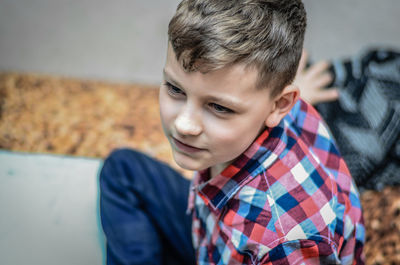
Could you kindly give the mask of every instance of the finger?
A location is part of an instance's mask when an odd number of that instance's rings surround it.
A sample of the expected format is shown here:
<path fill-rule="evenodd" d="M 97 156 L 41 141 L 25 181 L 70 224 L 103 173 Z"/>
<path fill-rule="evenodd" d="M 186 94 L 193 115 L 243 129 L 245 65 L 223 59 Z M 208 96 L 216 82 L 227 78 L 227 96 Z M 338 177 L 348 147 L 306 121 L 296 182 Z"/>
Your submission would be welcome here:
<path fill-rule="evenodd" d="M 330 84 L 333 80 L 333 75 L 327 72 L 321 75 L 317 78 L 315 78 L 313 86 L 317 88 L 323 88 Z"/>
<path fill-rule="evenodd" d="M 322 102 L 328 102 L 333 101 L 338 99 L 339 95 L 338 89 L 336 88 L 331 88 L 329 89 L 320 91 L 317 95 L 316 93 L 314 100 L 314 104 Z"/>
<path fill-rule="evenodd" d="M 329 68 L 330 64 L 328 61 L 321 61 L 317 63 L 316 63 L 311 66 L 310 67 L 308 71 L 308 75 L 313 76 L 319 75 L 326 71 Z"/>
<path fill-rule="evenodd" d="M 303 49 L 301 58 L 299 62 L 299 67 L 298 65 L 297 73 L 298 73 L 302 72 L 305 68 L 307 63 L 308 57 L 308 52 L 304 49 Z"/>

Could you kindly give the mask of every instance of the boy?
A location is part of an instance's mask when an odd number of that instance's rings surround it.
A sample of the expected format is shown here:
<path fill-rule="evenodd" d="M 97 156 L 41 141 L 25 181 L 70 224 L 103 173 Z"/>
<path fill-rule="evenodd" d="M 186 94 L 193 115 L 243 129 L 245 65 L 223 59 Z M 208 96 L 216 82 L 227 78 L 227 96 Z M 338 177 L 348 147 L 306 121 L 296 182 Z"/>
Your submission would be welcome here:
<path fill-rule="evenodd" d="M 106 160 L 100 176 L 102 225 L 107 238 L 107 260 L 109 264 L 231 264 L 362 264 L 363 226 L 358 194 L 346 166 L 325 126 L 314 109 L 299 98 L 299 91 L 292 83 L 301 56 L 306 20 L 304 8 L 300 0 L 182 0 L 169 25 L 169 43 L 164 71 L 164 82 L 159 89 L 160 112 L 164 132 L 171 145 L 175 161 L 183 168 L 196 171 L 191 184 L 167 166 L 133 150 L 118 150 Z"/>

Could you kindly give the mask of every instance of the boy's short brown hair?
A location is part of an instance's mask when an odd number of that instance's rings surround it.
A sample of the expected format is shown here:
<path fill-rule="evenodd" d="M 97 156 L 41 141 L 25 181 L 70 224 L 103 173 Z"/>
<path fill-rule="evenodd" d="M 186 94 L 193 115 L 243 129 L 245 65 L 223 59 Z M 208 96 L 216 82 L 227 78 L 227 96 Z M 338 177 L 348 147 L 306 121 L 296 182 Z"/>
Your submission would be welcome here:
<path fill-rule="evenodd" d="M 186 72 L 199 71 L 204 73 L 237 63 L 243 63 L 258 70 L 259 75 L 256 87 L 271 87 L 271 93 L 274 97 L 287 85 L 293 81 L 301 55 L 306 24 L 306 13 L 301 0 L 183 0 L 178 6 L 176 13 L 169 23 L 168 35 L 170 42 L 178 60 Z"/>

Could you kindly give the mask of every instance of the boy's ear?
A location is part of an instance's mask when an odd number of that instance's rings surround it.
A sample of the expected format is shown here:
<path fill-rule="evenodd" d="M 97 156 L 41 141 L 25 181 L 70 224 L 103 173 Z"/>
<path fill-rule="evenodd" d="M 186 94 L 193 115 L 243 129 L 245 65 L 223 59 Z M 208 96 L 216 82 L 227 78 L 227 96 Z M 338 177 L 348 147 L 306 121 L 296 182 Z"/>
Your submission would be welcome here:
<path fill-rule="evenodd" d="M 270 114 L 265 121 L 265 125 L 270 128 L 278 125 L 284 116 L 289 113 L 292 108 L 299 98 L 300 92 L 297 86 L 290 84 L 284 88 L 282 92 L 276 96 L 273 100 L 273 108 Z"/>

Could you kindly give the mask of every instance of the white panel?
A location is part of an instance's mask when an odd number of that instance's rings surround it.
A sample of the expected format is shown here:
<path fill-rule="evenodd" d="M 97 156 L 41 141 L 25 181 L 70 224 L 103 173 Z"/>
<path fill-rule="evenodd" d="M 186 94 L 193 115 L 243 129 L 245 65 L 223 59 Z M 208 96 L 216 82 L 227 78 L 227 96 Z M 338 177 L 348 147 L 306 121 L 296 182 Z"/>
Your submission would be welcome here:
<path fill-rule="evenodd" d="M 3 152 L 0 155 L 0 264 L 11 265 L 42 264 L 75 265 L 102 264 L 104 247 L 104 240 L 98 217 L 98 186 L 97 175 L 102 162 L 101 160 L 46 155 Z"/>

